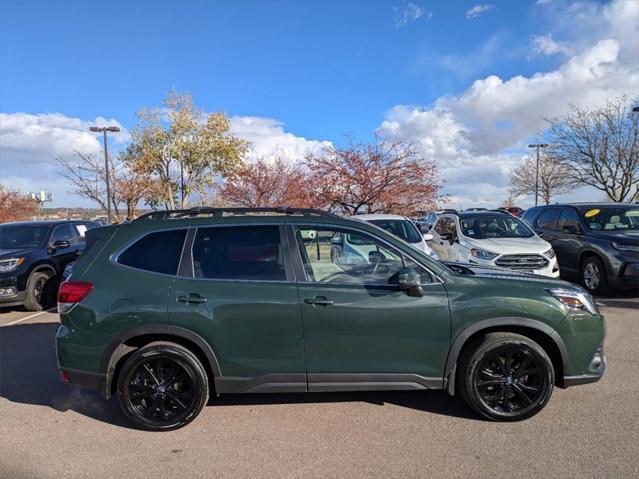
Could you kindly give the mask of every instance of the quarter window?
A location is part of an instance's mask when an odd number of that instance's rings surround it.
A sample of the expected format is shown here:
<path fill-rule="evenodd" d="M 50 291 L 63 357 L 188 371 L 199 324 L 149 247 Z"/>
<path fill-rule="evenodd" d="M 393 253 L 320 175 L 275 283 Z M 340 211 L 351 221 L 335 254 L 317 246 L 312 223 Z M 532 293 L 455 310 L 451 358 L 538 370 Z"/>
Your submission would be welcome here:
<path fill-rule="evenodd" d="M 198 229 L 193 246 L 193 262 L 194 274 L 195 278 L 218 279 L 276 281 L 286 281 L 286 276 L 279 230 L 279 226 L 252 226 L 248 227 L 225 227 L 203 228 Z"/>
<path fill-rule="evenodd" d="M 147 235 L 140 239 L 122 253 L 118 259 L 118 263 L 135 268 L 163 274 L 176 275 L 182 251 L 186 230 L 174 230 L 155 232 Z"/>
<path fill-rule="evenodd" d="M 396 282 L 399 270 L 406 265 L 419 268 L 422 275 L 422 281 L 426 283 L 430 281 L 430 275 L 418 265 L 409 259 L 368 235 L 351 231 L 344 231 L 325 229 L 321 230 L 298 228 L 295 233 L 306 276 L 308 282 L 332 284 L 390 285 Z"/>

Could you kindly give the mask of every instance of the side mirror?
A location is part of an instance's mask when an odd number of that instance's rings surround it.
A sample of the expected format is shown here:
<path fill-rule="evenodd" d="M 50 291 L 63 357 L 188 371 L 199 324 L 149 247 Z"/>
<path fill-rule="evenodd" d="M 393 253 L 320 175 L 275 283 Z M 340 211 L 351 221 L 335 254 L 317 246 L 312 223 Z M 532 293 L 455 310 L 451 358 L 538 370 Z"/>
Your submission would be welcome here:
<path fill-rule="evenodd" d="M 331 237 L 329 241 L 331 244 L 336 245 L 341 245 L 342 243 L 342 239 L 341 235 L 336 235 L 332 237 Z"/>
<path fill-rule="evenodd" d="M 423 239 L 426 241 L 432 241 L 434 237 L 433 236 L 432 234 L 428 233 L 424 233 L 423 235 Z"/>
<path fill-rule="evenodd" d="M 426 223 L 421 223 L 419 226 L 420 231 L 424 234 L 428 233 L 431 227 L 432 226 Z"/>
<path fill-rule="evenodd" d="M 65 240 L 61 241 L 57 241 L 52 244 L 53 248 L 58 249 L 63 249 L 71 247 L 70 246 L 70 242 L 68 241 L 63 241 Z"/>
<path fill-rule="evenodd" d="M 419 273 L 413 268 L 409 267 L 404 267 L 399 271 L 398 276 L 398 283 L 400 290 L 407 292 L 409 296 L 423 296 L 424 294 Z"/>

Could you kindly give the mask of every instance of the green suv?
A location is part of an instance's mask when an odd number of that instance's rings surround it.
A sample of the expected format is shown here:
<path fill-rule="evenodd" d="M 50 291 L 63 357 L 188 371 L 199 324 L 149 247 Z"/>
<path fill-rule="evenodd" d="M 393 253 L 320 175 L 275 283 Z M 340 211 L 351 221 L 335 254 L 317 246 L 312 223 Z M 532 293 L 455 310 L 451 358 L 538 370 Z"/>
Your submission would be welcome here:
<path fill-rule="evenodd" d="M 74 265 L 72 277 L 60 287 L 58 301 L 61 323 L 56 334 L 57 357 L 63 381 L 100 390 L 104 399 L 116 394 L 124 413 L 136 425 L 153 431 L 179 428 L 197 417 L 211 394 L 242 393 L 444 389 L 452 395 L 459 393 L 476 412 L 487 419 L 509 421 L 525 419 L 539 412 L 549 400 L 554 386 L 564 387 L 597 381 L 604 373 L 604 320 L 591 296 L 581 288 L 565 282 L 499 269 L 440 263 L 374 225 L 320 211 L 287 208 L 259 209 L 198 208 L 150 213 L 129 224 L 109 226 L 87 232 L 87 249 Z M 359 248 L 338 257 L 331 256 L 331 246 L 345 237 Z"/>

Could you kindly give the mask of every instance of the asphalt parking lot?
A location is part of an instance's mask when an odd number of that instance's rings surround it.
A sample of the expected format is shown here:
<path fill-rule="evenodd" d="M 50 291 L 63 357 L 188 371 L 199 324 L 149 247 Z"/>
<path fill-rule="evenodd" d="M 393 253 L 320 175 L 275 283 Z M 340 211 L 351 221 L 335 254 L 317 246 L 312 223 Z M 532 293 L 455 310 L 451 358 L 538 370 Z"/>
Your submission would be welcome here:
<path fill-rule="evenodd" d="M 55 312 L 31 313 L 18 310 L 0 310 L 0 478 L 173 477 L 479 477 L 639 477 L 639 298 L 600 298 L 608 329 L 606 344 L 608 371 L 599 383 L 556 391 L 548 406 L 537 416 L 522 423 L 500 424 L 479 420 L 459 398 L 451 398 L 442 392 L 341 393 L 227 396 L 212 400 L 195 422 L 183 429 L 166 433 L 147 433 L 130 428 L 114 399 L 103 403 L 98 393 L 67 386 L 58 379 L 53 339 L 58 317 Z"/>

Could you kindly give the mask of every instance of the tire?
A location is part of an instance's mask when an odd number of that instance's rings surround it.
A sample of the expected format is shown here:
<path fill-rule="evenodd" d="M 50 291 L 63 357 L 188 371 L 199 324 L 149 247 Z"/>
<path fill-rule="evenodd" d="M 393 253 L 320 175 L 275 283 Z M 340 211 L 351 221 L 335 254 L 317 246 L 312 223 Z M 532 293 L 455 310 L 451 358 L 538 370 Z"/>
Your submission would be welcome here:
<path fill-rule="evenodd" d="M 580 282 L 592 295 L 605 295 L 608 291 L 607 275 L 605 266 L 602 260 L 596 256 L 589 256 L 582 264 L 580 272 Z"/>
<path fill-rule="evenodd" d="M 554 370 L 551 360 L 541 346 L 527 337 L 512 333 L 488 333 L 466 349 L 461 357 L 459 367 L 458 386 L 462 396 L 472 409 L 485 418 L 496 421 L 518 421 L 532 417 L 544 408 L 551 396 L 554 385 Z"/>
<path fill-rule="evenodd" d="M 155 431 L 165 431 L 181 428 L 196 418 L 208 401 L 209 393 L 209 380 L 206 371 L 197 356 L 183 346 L 169 342 L 153 342 L 137 350 L 127 359 L 118 376 L 117 393 L 121 409 L 131 422 L 139 428 Z"/>
<path fill-rule="evenodd" d="M 24 304 L 25 309 L 32 311 L 42 311 L 50 300 L 51 281 L 50 283 L 51 275 L 52 274 L 44 272 L 33 272 L 28 278 L 26 290 L 26 298 Z"/>

